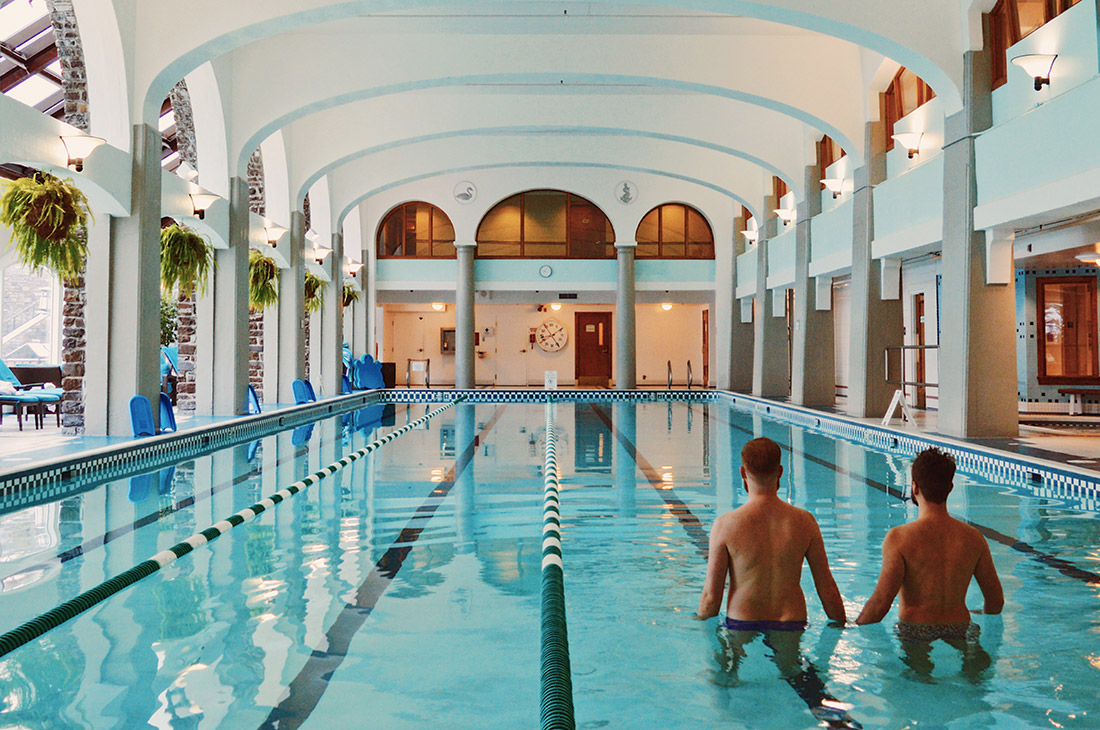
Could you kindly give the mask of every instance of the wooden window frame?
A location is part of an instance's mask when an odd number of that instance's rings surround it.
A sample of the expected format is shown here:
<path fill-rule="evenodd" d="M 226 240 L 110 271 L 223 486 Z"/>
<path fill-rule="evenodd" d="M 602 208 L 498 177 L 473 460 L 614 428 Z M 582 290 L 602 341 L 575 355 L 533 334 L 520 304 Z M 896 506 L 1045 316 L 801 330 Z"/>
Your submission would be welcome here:
<path fill-rule="evenodd" d="M 457 255 L 437 256 L 431 253 L 435 248 L 436 243 L 449 243 L 454 244 L 454 238 L 450 241 L 434 238 L 435 225 L 434 220 L 437 213 L 443 216 L 454 230 L 453 223 L 443 210 L 432 204 L 425 201 L 409 201 L 393 207 L 380 221 L 376 230 L 376 254 L 378 259 L 403 259 L 407 260 L 424 259 L 455 259 Z M 428 223 L 429 233 L 428 248 L 429 256 L 409 255 L 404 253 L 400 255 L 383 253 L 381 234 L 390 218 L 395 215 L 401 215 L 401 230 L 404 234 L 408 206 L 425 205 L 429 207 L 430 211 Z M 403 238 L 402 243 L 402 252 L 405 248 L 405 242 Z"/>
<path fill-rule="evenodd" d="M 644 220 L 652 211 L 657 211 L 657 239 L 656 243 L 658 252 L 656 256 L 635 257 L 639 260 L 651 261 L 656 260 L 714 260 L 715 247 L 713 230 L 707 218 L 696 207 L 683 203 L 675 203 L 671 202 L 658 205 L 646 212 L 640 220 Z M 671 206 L 678 206 L 684 209 L 684 240 L 682 244 L 685 250 L 685 255 L 664 255 L 663 226 L 663 209 Z M 701 218 L 707 228 L 711 255 L 703 257 L 687 255 L 688 247 L 692 245 L 706 245 L 707 241 L 700 241 L 690 240 L 688 236 L 688 226 L 689 212 L 694 212 Z M 747 215 L 746 221 L 752 216 L 742 207 L 743 214 Z M 637 241 L 637 229 L 634 236 Z M 647 246 L 653 243 L 646 241 Z"/>
<path fill-rule="evenodd" d="M 884 92 L 880 94 L 880 103 L 886 138 L 886 151 L 893 150 L 896 141 L 893 137 L 895 124 L 902 118 L 910 114 L 921 106 L 935 98 L 935 93 L 923 79 L 902 66 L 897 72 Z M 905 109 L 901 92 L 903 75 L 907 73 L 913 75 L 917 83 L 917 98 L 916 105 L 911 109 Z"/>
<path fill-rule="evenodd" d="M 1051 21 L 1078 3 L 1081 0 L 1044 0 L 1044 22 L 1024 35 L 1021 30 L 1017 0 L 999 0 L 989 13 L 983 26 L 986 48 L 990 49 L 991 57 L 991 74 L 992 78 L 991 89 L 996 89 L 1007 83 L 1008 69 L 1007 49 Z"/>
<path fill-rule="evenodd" d="M 584 202 L 599 212 L 603 216 L 605 231 L 611 221 L 599 206 L 586 198 L 566 191 L 548 188 L 537 188 L 516 193 L 520 199 L 520 241 L 494 241 L 485 243 L 498 244 L 519 244 L 520 251 L 519 255 L 482 255 L 479 251 L 476 258 L 485 259 L 516 260 L 527 259 L 566 259 L 589 260 L 609 260 L 614 259 L 616 255 L 607 255 L 599 257 L 582 257 L 573 255 L 573 246 L 570 228 L 570 213 L 575 198 Z M 554 192 L 566 195 L 566 237 L 565 244 L 567 253 L 563 256 L 528 256 L 526 252 L 525 222 L 526 214 L 526 194 L 540 192 Z M 502 200 L 487 211 L 485 216 L 506 200 L 510 199 L 513 195 Z M 612 228 L 612 240 L 604 241 L 604 246 L 614 245 L 614 232 Z M 547 242 L 531 241 L 532 244 L 546 244 Z M 478 231 L 485 217 L 484 215 L 478 225 Z"/>
<path fill-rule="evenodd" d="M 846 156 L 846 151 L 827 135 L 824 135 L 816 144 L 816 153 L 818 172 L 823 179 L 826 175 L 827 168 L 839 160 Z M 820 190 L 825 190 L 826 187 L 822 181 L 820 184 Z M 839 150 L 839 154 L 834 157 L 834 148 Z"/>
<path fill-rule="evenodd" d="M 1100 385 L 1100 317 L 1097 312 L 1097 278 L 1093 276 L 1063 276 L 1059 277 L 1036 277 L 1036 337 L 1038 342 L 1037 353 L 1037 382 L 1042 385 Z M 1091 331 L 1092 345 L 1093 371 L 1098 374 L 1094 376 L 1046 376 L 1045 313 L 1044 285 L 1049 284 L 1083 283 L 1090 285 L 1089 304 L 1093 326 Z"/>

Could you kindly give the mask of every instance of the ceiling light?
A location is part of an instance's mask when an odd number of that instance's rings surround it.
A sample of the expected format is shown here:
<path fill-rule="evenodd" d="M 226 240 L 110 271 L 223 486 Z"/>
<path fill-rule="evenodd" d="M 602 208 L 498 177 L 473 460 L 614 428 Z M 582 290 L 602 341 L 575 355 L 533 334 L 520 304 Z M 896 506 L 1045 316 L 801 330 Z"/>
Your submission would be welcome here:
<path fill-rule="evenodd" d="M 198 179 L 199 173 L 191 164 L 184 160 L 176 168 L 175 173 L 180 177 L 188 181 L 193 182 Z"/>
<path fill-rule="evenodd" d="M 784 208 L 778 208 L 773 211 L 783 222 L 785 226 L 791 223 L 797 213 L 794 209 Z"/>
<path fill-rule="evenodd" d="M 106 140 L 100 137 L 85 135 L 60 136 L 67 153 L 67 166 L 77 172 L 82 172 L 84 160 L 98 147 L 105 144 Z"/>
<path fill-rule="evenodd" d="M 205 211 L 211 207 L 216 201 L 220 199 L 217 195 L 202 193 L 193 193 L 189 195 L 193 209 L 193 213 L 199 220 L 203 220 L 205 215 Z"/>
<path fill-rule="evenodd" d="M 439 302 L 435 302 L 431 305 L 433 310 L 438 311 L 443 311 L 446 306 L 444 303 Z"/>
<path fill-rule="evenodd" d="M 305 232 L 304 236 L 306 240 L 316 243 L 319 238 L 319 234 L 311 228 Z"/>
<path fill-rule="evenodd" d="M 894 134 L 893 133 L 892 138 L 902 145 L 908 151 L 908 158 L 911 159 L 919 153 L 919 149 L 923 136 L 923 132 L 903 132 Z"/>
<path fill-rule="evenodd" d="M 670 303 L 661 303 L 661 308 L 665 311 L 669 311 L 671 310 L 673 305 Z"/>
<path fill-rule="evenodd" d="M 1078 254 L 1075 258 L 1080 261 L 1087 263 L 1100 264 L 1100 253 L 1094 252 L 1086 252 L 1088 253 Z"/>
<path fill-rule="evenodd" d="M 289 229 L 282 227 L 270 222 L 265 222 L 265 233 L 267 241 L 272 247 L 276 246 L 277 242 Z"/>
<path fill-rule="evenodd" d="M 562 307 L 561 303 L 557 302 L 554 302 L 549 305 L 552 310 L 555 311 L 559 311 Z"/>
<path fill-rule="evenodd" d="M 1012 58 L 1011 62 L 1021 68 L 1034 79 L 1034 91 L 1040 91 L 1043 85 L 1049 85 L 1053 63 L 1057 59 L 1057 54 L 1026 54 Z"/>
<path fill-rule="evenodd" d="M 843 189 L 844 183 L 844 178 L 826 178 L 821 180 L 821 182 L 832 194 L 833 199 L 837 199 L 840 195 Z"/>

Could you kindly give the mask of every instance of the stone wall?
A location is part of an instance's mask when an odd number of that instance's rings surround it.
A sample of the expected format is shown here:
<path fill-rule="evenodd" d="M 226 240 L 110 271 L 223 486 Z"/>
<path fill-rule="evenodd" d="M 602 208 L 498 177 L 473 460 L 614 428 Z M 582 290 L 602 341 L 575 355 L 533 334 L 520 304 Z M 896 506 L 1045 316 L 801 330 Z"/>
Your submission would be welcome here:
<path fill-rule="evenodd" d="M 196 407 L 195 392 L 195 362 L 197 347 L 197 330 L 196 301 L 193 295 L 188 297 L 180 296 L 177 303 L 178 380 L 177 385 L 177 409 L 181 411 L 194 411 Z M 168 97 L 175 115 L 177 148 L 183 160 L 187 162 L 195 169 L 199 170 L 193 115 L 189 93 L 186 83 L 182 80 L 173 87 Z"/>
<path fill-rule="evenodd" d="M 305 367 L 304 374 L 305 379 L 310 379 L 310 317 L 308 313 L 303 311 L 302 323 L 302 327 L 304 334 L 303 342 Z M 303 213 L 305 228 L 308 232 L 311 227 L 311 220 L 310 201 L 307 193 L 303 201 Z"/>
<path fill-rule="evenodd" d="M 182 159 L 190 164 L 194 169 L 198 170 L 197 146 L 194 125 L 193 113 L 189 93 L 185 81 L 181 80 L 171 90 L 168 97 L 173 110 L 175 119 L 177 148 Z"/>
<path fill-rule="evenodd" d="M 262 402 L 264 397 L 263 389 L 264 367 L 263 361 L 264 341 L 264 317 L 262 312 L 250 312 L 249 321 L 249 382 L 255 389 Z M 249 209 L 259 215 L 266 215 L 266 201 L 263 164 L 261 149 L 257 148 L 249 160 L 247 170 L 247 181 L 249 188 Z"/>

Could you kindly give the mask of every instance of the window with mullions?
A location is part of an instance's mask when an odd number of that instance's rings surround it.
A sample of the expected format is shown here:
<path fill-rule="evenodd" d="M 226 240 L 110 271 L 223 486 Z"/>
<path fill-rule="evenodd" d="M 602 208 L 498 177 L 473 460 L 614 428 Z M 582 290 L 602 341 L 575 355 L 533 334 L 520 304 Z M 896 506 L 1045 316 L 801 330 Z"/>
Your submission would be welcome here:
<path fill-rule="evenodd" d="M 1100 383 L 1097 346 L 1098 332 L 1096 286 L 1096 277 L 1052 277 L 1037 279 L 1038 343 L 1038 380 L 1041 384 L 1082 383 Z"/>
<path fill-rule="evenodd" d="M 714 259 L 713 234 L 705 218 L 693 207 L 677 203 L 668 203 L 654 208 L 644 216 L 638 227 L 636 235 L 637 248 L 635 252 L 636 258 L 675 258 Z"/>
<path fill-rule="evenodd" d="M 1079 2 L 1079 0 L 1000 0 L 989 13 L 988 23 L 985 27 L 986 33 L 986 46 L 991 50 L 991 66 L 992 88 L 995 89 L 1007 82 L 1007 49 L 1037 29 Z"/>
<path fill-rule="evenodd" d="M 378 229 L 378 258 L 455 258 L 455 236 L 453 226 L 445 213 L 435 206 L 424 202 L 410 202 L 395 207 L 385 216 Z"/>
<path fill-rule="evenodd" d="M 935 97 L 935 93 L 927 83 L 911 71 L 903 67 L 897 73 L 882 96 L 882 111 L 885 124 L 886 150 L 893 149 L 895 141 L 893 137 L 895 124 L 901 119 Z"/>
<path fill-rule="evenodd" d="M 577 195 L 556 190 L 533 190 L 514 195 L 500 202 L 485 214 L 477 230 L 477 257 L 482 258 L 573 258 L 592 259 L 615 258 L 614 232 L 608 219 L 595 204 Z"/>

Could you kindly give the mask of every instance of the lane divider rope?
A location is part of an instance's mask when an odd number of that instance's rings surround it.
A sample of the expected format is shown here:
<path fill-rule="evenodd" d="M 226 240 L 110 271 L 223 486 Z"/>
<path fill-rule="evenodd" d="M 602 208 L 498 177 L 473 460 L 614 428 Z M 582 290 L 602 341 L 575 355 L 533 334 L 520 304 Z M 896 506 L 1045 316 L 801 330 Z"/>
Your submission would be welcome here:
<path fill-rule="evenodd" d="M 546 400 L 546 422 L 544 488 L 543 551 L 541 584 L 540 717 L 541 730 L 575 730 L 575 725 L 566 623 L 562 561 L 560 507 L 560 478 L 557 461 L 554 421 L 554 405 L 549 395 Z"/>
<path fill-rule="evenodd" d="M 194 534 L 173 546 L 154 555 L 124 572 L 111 578 L 0 636 L 0 658 L 72 619 L 113 595 L 149 576 L 178 559 L 265 511 L 318 483 L 343 468 L 403 435 L 464 400 L 463 396 L 386 435 L 337 461 L 246 508 Z"/>

